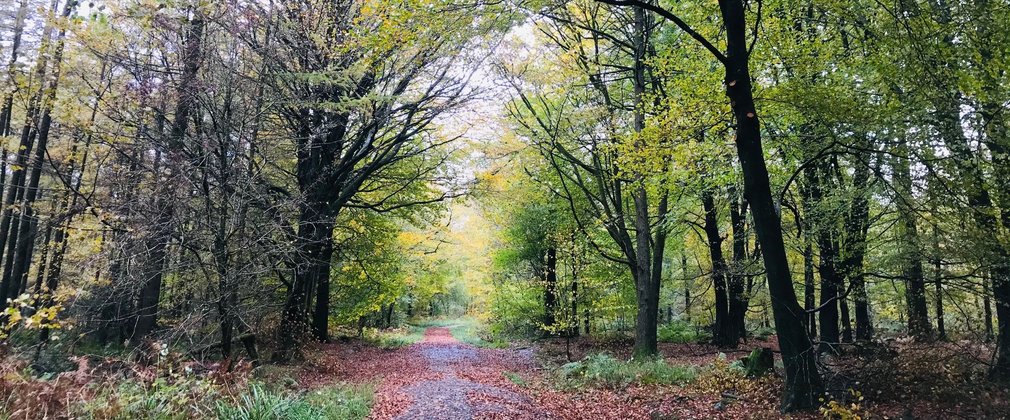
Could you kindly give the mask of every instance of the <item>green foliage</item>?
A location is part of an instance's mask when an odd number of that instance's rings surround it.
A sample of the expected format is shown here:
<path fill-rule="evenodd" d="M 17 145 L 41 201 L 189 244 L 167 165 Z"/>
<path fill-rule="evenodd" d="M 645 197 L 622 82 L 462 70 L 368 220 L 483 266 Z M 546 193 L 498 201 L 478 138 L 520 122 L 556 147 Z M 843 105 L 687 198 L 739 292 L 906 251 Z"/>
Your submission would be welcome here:
<path fill-rule="evenodd" d="M 526 387 L 527 383 L 522 377 L 515 373 L 511 372 L 503 372 L 503 375 L 513 383 L 519 386 Z"/>
<path fill-rule="evenodd" d="M 309 392 L 302 400 L 315 408 L 326 419 L 361 419 L 367 417 L 373 404 L 374 388 L 367 386 L 336 385 Z"/>
<path fill-rule="evenodd" d="M 130 419 L 137 418 L 167 420 L 198 418 L 215 418 L 223 420 L 253 420 L 286 419 L 294 420 L 353 419 L 365 418 L 370 411 L 374 390 L 367 386 L 335 385 L 299 394 L 256 382 L 234 397 L 209 379 L 193 378 L 174 380 L 159 378 L 149 385 L 134 381 L 126 381 L 117 386 L 102 390 L 78 407 L 76 417 L 84 419 Z"/>
<path fill-rule="evenodd" d="M 82 404 L 80 418 L 105 418 L 122 419 L 139 418 L 163 420 L 183 419 L 202 416 L 211 411 L 217 399 L 222 397 L 218 390 L 211 381 L 205 379 L 189 377 L 171 378 L 159 377 L 149 384 L 133 381 L 125 381 L 114 387 L 101 388 L 96 396 Z"/>
<path fill-rule="evenodd" d="M 711 333 L 707 331 L 684 321 L 678 320 L 659 326 L 657 337 L 660 342 L 679 343 L 677 344 L 694 343 L 712 339 Z"/>
<path fill-rule="evenodd" d="M 660 359 L 621 361 L 606 353 L 599 353 L 587 357 L 583 360 L 566 364 L 560 367 L 559 373 L 564 385 L 576 388 L 587 387 L 622 388 L 634 383 L 649 385 L 681 385 L 692 381 L 697 373 L 697 369 L 691 366 L 671 365 Z"/>
<path fill-rule="evenodd" d="M 433 319 L 422 321 L 416 325 L 421 328 L 436 327 L 441 327 L 448 328 L 454 338 L 464 343 L 483 348 L 503 348 L 508 347 L 509 343 L 501 338 L 495 336 L 484 322 L 472 317 L 462 317 L 464 318 L 442 319 Z"/>
<path fill-rule="evenodd" d="M 20 328 L 29 331 L 57 330 L 61 328 L 61 324 L 57 318 L 64 309 L 62 303 L 63 297 L 55 297 L 48 293 L 27 294 L 27 293 L 7 302 L 8 307 L 0 312 L 0 318 L 4 323 L 0 325 L 0 344 L 4 343 L 12 331 Z"/>
<path fill-rule="evenodd" d="M 312 391 L 302 396 L 288 396 L 268 390 L 260 385 L 252 385 L 248 391 L 240 396 L 234 404 L 224 404 L 219 402 L 215 411 L 217 418 L 223 420 L 257 420 L 280 419 L 300 420 L 317 419 L 363 419 L 370 413 L 373 392 L 372 388 L 355 387 L 343 385 L 332 386 Z"/>
<path fill-rule="evenodd" d="M 755 339 L 762 340 L 766 340 L 776 333 L 775 329 L 772 327 L 760 327 L 755 329 L 752 334 Z"/>
<path fill-rule="evenodd" d="M 309 418 L 312 411 L 307 405 L 297 400 L 272 392 L 268 391 L 259 385 L 253 385 L 250 390 L 240 396 L 235 404 L 218 403 L 216 410 L 217 418 L 231 420 L 256 420 Z"/>
<path fill-rule="evenodd" d="M 373 345 L 385 349 L 392 349 L 404 347 L 411 345 L 419 341 L 423 338 L 424 329 L 413 325 L 399 328 L 382 330 L 373 328 L 366 328 L 364 331 L 364 339 Z"/>

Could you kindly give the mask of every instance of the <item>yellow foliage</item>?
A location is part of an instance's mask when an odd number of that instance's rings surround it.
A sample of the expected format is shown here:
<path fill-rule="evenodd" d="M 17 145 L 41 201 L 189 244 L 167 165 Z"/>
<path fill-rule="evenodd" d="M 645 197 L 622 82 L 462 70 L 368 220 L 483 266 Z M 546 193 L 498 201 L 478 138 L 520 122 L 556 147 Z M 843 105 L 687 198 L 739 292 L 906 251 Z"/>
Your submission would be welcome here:
<path fill-rule="evenodd" d="M 822 415 L 825 419 L 850 420 L 860 420 L 864 417 L 861 413 L 862 408 L 860 403 L 863 401 L 863 397 L 859 391 L 849 389 L 853 402 L 847 404 L 833 400 L 829 401 L 823 406 L 819 410 Z M 822 397 L 821 402 L 825 401 Z"/>
<path fill-rule="evenodd" d="M 31 330 L 61 329 L 62 325 L 57 319 L 60 312 L 64 309 L 62 304 L 63 298 L 59 296 L 52 296 L 46 292 L 34 294 L 23 294 L 13 300 L 9 300 L 9 306 L 1 312 L 6 319 L 6 323 L 0 326 L 0 340 L 6 339 L 11 332 L 19 327 Z"/>

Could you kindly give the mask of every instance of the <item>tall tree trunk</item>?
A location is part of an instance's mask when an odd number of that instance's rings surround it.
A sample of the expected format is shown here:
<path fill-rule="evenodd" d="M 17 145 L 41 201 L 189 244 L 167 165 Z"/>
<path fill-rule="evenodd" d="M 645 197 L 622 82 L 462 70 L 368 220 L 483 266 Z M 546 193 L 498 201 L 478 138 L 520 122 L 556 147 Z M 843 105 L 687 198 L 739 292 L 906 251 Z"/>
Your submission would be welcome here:
<path fill-rule="evenodd" d="M 15 16 L 10 48 L 10 59 L 5 70 L 9 76 L 8 83 L 4 87 L 4 95 L 0 109 L 0 138 L 4 138 L 10 135 L 12 130 L 13 100 L 17 90 L 17 85 L 14 76 L 14 69 L 17 64 L 23 32 L 28 11 L 28 0 L 21 0 Z M 0 187 L 6 184 L 8 151 L 7 146 L 8 142 L 2 141 L 0 147 Z M 0 188 L 0 195 L 3 190 Z"/>
<path fill-rule="evenodd" d="M 686 253 L 682 248 L 681 253 L 681 261 L 682 273 L 684 284 L 684 302 L 685 308 L 684 310 L 685 320 L 689 322 L 691 321 L 691 279 L 687 269 L 687 258 Z"/>
<path fill-rule="evenodd" d="M 737 336 L 732 334 L 729 315 L 729 304 L 725 274 L 727 272 L 725 259 L 722 252 L 722 238 L 718 228 L 717 210 L 714 201 L 712 190 L 707 188 L 702 193 L 702 201 L 704 213 L 704 230 L 706 234 L 707 243 L 712 264 L 712 278 L 715 295 L 715 324 L 713 332 L 713 337 L 716 344 L 720 346 L 731 346 L 737 344 Z"/>
<path fill-rule="evenodd" d="M 920 244 L 915 211 L 913 207 L 912 182 L 910 170 L 910 157 L 906 141 L 900 140 L 892 165 L 894 170 L 895 184 L 899 217 L 898 225 L 900 251 L 902 268 L 902 277 L 905 281 L 905 296 L 908 315 L 908 326 L 909 334 L 919 339 L 927 339 L 931 333 L 931 328 L 925 294 L 925 285 Z"/>
<path fill-rule="evenodd" d="M 636 180 L 636 186 L 632 194 L 634 209 L 635 248 L 632 271 L 635 281 L 637 306 L 634 353 L 635 357 L 653 357 L 657 352 L 657 337 L 659 298 L 659 273 L 654 272 L 654 253 L 651 234 L 653 230 L 650 215 L 648 193 L 644 183 L 644 177 L 640 175 Z M 649 41 L 650 19 L 644 10 L 637 7 L 634 11 L 634 64 L 633 68 L 634 112 L 633 130 L 636 134 L 641 133 L 645 126 L 644 104 L 646 84 L 646 59 Z M 636 147 L 643 147 L 643 141 L 640 137 L 636 142 Z M 663 249 L 657 244 L 657 249 Z"/>
<path fill-rule="evenodd" d="M 982 284 L 983 312 L 983 318 L 985 338 L 985 342 L 991 342 L 994 337 L 993 323 L 992 321 L 993 315 L 991 306 L 991 302 L 989 286 L 989 277 L 987 272 L 984 272 L 981 280 Z"/>
<path fill-rule="evenodd" d="M 729 282 L 728 286 L 729 308 L 728 315 L 730 322 L 729 334 L 734 341 L 746 338 L 746 328 L 745 321 L 749 303 L 749 297 L 745 287 L 745 281 L 748 277 L 747 267 L 748 263 L 747 245 L 748 241 L 746 229 L 746 218 L 747 204 L 737 194 L 735 186 L 731 185 L 728 189 L 728 196 L 730 204 L 730 214 L 732 233 L 732 257 L 733 265 L 729 272 Z"/>
<path fill-rule="evenodd" d="M 557 249 L 553 246 L 549 246 L 546 252 L 543 277 L 544 281 L 544 305 L 545 313 L 544 320 L 545 326 L 549 329 L 556 324 L 556 318 L 558 302 L 557 271 Z"/>
<path fill-rule="evenodd" d="M 807 314 L 806 321 L 807 333 L 811 339 L 815 338 L 817 334 L 816 312 L 813 312 L 816 307 L 816 291 L 813 250 L 811 241 L 804 233 L 804 247 L 803 251 L 804 267 L 804 309 Z"/>
<path fill-rule="evenodd" d="M 13 209 L 20 207 L 24 196 L 29 162 L 41 123 L 41 115 L 45 105 L 43 101 L 48 97 L 46 93 L 47 83 L 47 68 L 50 63 L 52 30 L 55 25 L 47 21 L 43 30 L 42 41 L 39 48 L 39 55 L 34 68 L 34 80 L 40 80 L 40 85 L 31 96 L 21 133 L 18 149 L 3 204 L 2 216 L 0 214 L 0 255 L 3 255 L 3 273 L 0 282 L 0 302 L 12 297 L 18 286 L 12 278 L 13 267 L 18 237 L 20 215 L 15 215 Z M 10 119 L 11 110 L 5 118 Z M 55 13 L 56 2 L 52 6 Z"/>
<path fill-rule="evenodd" d="M 579 261 L 575 253 L 575 246 L 574 244 L 575 238 L 573 234 L 572 239 L 573 249 L 571 257 L 571 274 L 572 278 L 571 283 L 571 295 L 570 308 L 571 314 L 569 318 L 570 325 L 569 330 L 569 336 L 579 336 L 578 306 L 579 290 L 578 281 L 579 277 L 578 268 Z"/>
<path fill-rule="evenodd" d="M 749 53 L 746 40 L 748 31 L 743 0 L 720 0 L 719 4 L 726 32 L 725 80 L 726 91 L 737 125 L 736 146 L 745 184 L 745 198 L 750 205 L 758 241 L 761 245 L 775 324 L 786 374 L 782 405 L 783 412 L 817 407 L 822 391 L 822 385 L 812 344 L 804 329 L 804 313 L 797 300 L 787 259 L 780 218 L 773 198 L 762 146 L 758 114 L 753 96 L 751 78 L 749 71 Z"/>
<path fill-rule="evenodd" d="M 310 332 L 317 339 L 324 339 L 328 329 L 329 274 L 333 250 L 332 238 L 334 219 L 329 213 L 327 203 L 313 200 L 302 205 L 295 245 L 299 263 L 297 264 L 291 287 L 287 295 L 278 336 L 279 348 L 273 357 L 277 361 L 285 362 L 300 356 L 297 347 Z M 310 331 L 308 313 L 308 298 L 310 290 L 313 286 L 324 290 L 317 290 L 316 303 Z"/>
<path fill-rule="evenodd" d="M 830 188 L 828 181 L 828 169 L 826 160 L 822 159 L 804 169 L 805 189 L 807 195 L 805 199 L 806 207 L 812 211 L 807 212 L 808 229 L 811 229 L 819 252 L 818 269 L 821 284 L 818 311 L 818 319 L 820 326 L 820 351 L 832 351 L 834 345 L 840 342 L 839 316 L 839 306 L 841 277 L 837 269 L 838 252 L 833 223 L 830 216 L 826 215 L 821 209 L 813 210 L 825 201 L 825 190 Z M 818 222 L 809 222 L 814 219 Z"/>
<path fill-rule="evenodd" d="M 168 139 L 165 168 L 168 174 L 158 185 L 160 191 L 156 191 L 155 208 L 156 213 L 154 230 L 148 242 L 149 255 L 144 274 L 145 279 L 138 298 L 137 319 L 133 337 L 139 339 L 151 334 L 157 326 L 164 273 L 167 268 L 167 252 L 174 228 L 175 207 L 172 195 L 176 189 L 174 177 L 180 176 L 173 166 L 182 162 L 185 155 L 185 142 L 190 116 L 197 106 L 197 78 L 203 59 L 203 43 L 204 17 L 198 8 L 184 28 L 184 41 L 182 59 L 183 67 L 180 82 L 176 90 L 177 100 Z"/>
<path fill-rule="evenodd" d="M 331 219 L 317 227 L 319 236 L 315 236 L 314 245 L 319 248 L 313 250 L 309 257 L 312 275 L 308 282 L 315 285 L 315 305 L 312 320 L 312 330 L 313 336 L 317 341 L 326 342 L 330 339 L 328 334 L 330 298 L 330 270 L 333 251 L 333 220 Z"/>
<path fill-rule="evenodd" d="M 991 153 L 997 188 L 995 188 L 996 202 L 999 207 L 999 217 L 1004 229 L 1010 228 L 1010 157 L 1010 151 L 1007 146 L 1010 141 L 1010 124 L 1005 107 L 995 98 L 1005 84 L 995 71 L 983 71 L 983 84 L 985 91 L 989 96 L 983 100 L 981 114 L 985 129 L 983 138 Z M 996 251 L 991 253 L 996 262 L 992 267 L 992 292 L 996 307 L 998 336 L 996 345 L 997 351 L 995 363 L 990 370 L 990 377 L 996 381 L 1010 382 L 1010 261 L 1010 250 L 999 241 L 992 241 Z M 978 37 L 980 41 L 979 54 L 983 70 L 993 68 L 993 47 L 1000 44 L 993 38 L 994 30 L 1004 27 L 993 19 L 999 14 L 992 13 L 989 0 L 976 0 Z M 990 321 L 987 316 L 987 326 Z"/>
<path fill-rule="evenodd" d="M 845 238 L 844 242 L 843 277 L 849 282 L 855 309 L 855 340 L 870 340 L 873 334 L 872 325 L 869 314 L 869 304 L 865 286 L 864 263 L 866 248 L 866 238 L 869 226 L 869 212 L 867 184 L 869 180 L 869 165 L 858 162 L 854 171 L 852 185 L 856 192 L 844 219 Z"/>

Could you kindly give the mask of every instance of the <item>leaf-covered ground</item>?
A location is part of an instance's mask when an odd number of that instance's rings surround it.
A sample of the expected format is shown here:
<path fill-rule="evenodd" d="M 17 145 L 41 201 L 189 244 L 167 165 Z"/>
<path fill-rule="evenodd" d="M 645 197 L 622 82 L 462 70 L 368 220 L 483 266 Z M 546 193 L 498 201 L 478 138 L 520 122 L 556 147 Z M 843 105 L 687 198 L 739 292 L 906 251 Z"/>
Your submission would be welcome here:
<path fill-rule="evenodd" d="M 602 380 L 590 384 L 587 377 L 575 387 L 559 375 L 571 352 L 572 361 L 603 352 L 615 355 L 611 360 L 625 361 L 630 344 L 619 340 L 607 341 L 580 339 L 567 344 L 562 339 L 543 342 L 536 347 L 483 348 L 459 342 L 446 327 L 429 327 L 420 342 L 396 349 L 383 349 L 356 341 L 327 344 L 308 353 L 316 355 L 301 371 L 301 385 L 311 389 L 335 382 L 376 384 L 377 393 L 371 419 L 739 419 L 784 418 L 776 409 L 783 380 L 776 374 L 757 379 L 745 378 L 729 365 L 753 347 L 775 347 L 772 341 L 753 341 L 735 351 L 725 352 L 705 344 L 661 344 L 665 366 L 693 368 L 691 380 L 678 384 L 637 380 L 615 384 Z M 970 379 L 952 374 L 958 354 L 965 354 L 954 345 L 932 346 L 933 359 L 921 355 L 918 347 L 903 344 L 884 367 L 878 353 L 868 359 L 853 348 L 846 357 L 827 357 L 825 361 L 836 374 L 825 376 L 831 394 L 824 403 L 837 399 L 830 412 L 795 413 L 788 418 L 842 417 L 854 414 L 867 418 L 1005 418 L 1007 390 L 987 388 L 972 391 Z M 938 376 L 936 366 L 946 366 L 947 373 Z M 884 388 L 890 382 L 893 396 Z M 968 397 L 954 395 L 962 390 Z M 863 394 L 851 393 L 860 388 Z"/>
<path fill-rule="evenodd" d="M 549 373 L 540 368 L 542 360 L 536 360 L 532 348 L 487 349 L 461 343 L 446 328 L 435 327 L 426 329 L 423 340 L 407 347 L 385 350 L 357 342 L 328 344 L 318 349 L 316 358 L 303 370 L 302 383 L 309 388 L 321 386 L 334 381 L 371 382 L 379 384 L 371 419 L 574 419 L 597 418 L 613 419 L 702 418 L 777 418 L 774 393 L 761 381 L 750 381 L 757 385 L 736 393 L 716 391 L 706 392 L 696 387 L 641 385 L 633 384 L 615 389 L 592 387 L 577 389 L 559 389 Z M 721 387 L 720 378 L 704 377 L 699 382 L 709 381 L 712 387 Z M 715 355 L 707 355 L 708 363 L 714 359 Z"/>

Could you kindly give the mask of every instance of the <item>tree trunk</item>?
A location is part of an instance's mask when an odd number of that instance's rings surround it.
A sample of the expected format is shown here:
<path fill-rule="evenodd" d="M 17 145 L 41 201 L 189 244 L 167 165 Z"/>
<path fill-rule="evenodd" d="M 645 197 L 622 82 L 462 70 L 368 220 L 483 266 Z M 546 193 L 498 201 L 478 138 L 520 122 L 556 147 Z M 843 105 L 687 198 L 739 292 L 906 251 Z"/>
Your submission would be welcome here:
<path fill-rule="evenodd" d="M 684 312 L 685 320 L 690 322 L 691 318 L 691 278 L 687 269 L 687 259 L 686 254 L 682 249 L 681 254 L 681 261 L 682 273 L 684 284 L 684 301 L 685 307 Z"/>
<path fill-rule="evenodd" d="M 748 61 L 749 52 L 746 41 L 748 31 L 743 0 L 720 0 L 719 4 L 726 32 L 726 90 L 737 125 L 736 147 L 745 183 L 745 198 L 750 205 L 758 241 L 761 245 L 775 324 L 786 373 L 784 392 L 781 407 L 783 411 L 803 410 L 818 406 L 822 390 L 822 385 L 812 344 L 804 329 L 804 313 L 798 304 L 789 269 L 780 218 L 773 198 L 762 146 L 758 115 L 753 96 Z"/>
<path fill-rule="evenodd" d="M 738 334 L 733 334 L 731 322 L 729 315 L 729 305 L 726 280 L 726 263 L 721 249 L 722 238 L 718 228 L 717 211 L 711 189 L 706 188 L 702 193 L 702 200 L 705 222 L 704 227 L 712 265 L 712 278 L 715 295 L 715 325 L 713 331 L 713 338 L 716 345 L 723 347 L 732 346 L 737 343 Z"/>
<path fill-rule="evenodd" d="M 856 191 L 856 196 L 851 203 L 844 219 L 845 237 L 844 245 L 845 257 L 842 264 L 843 278 L 849 282 L 855 309 L 855 340 L 870 340 L 873 334 L 871 321 L 869 315 L 869 304 L 865 286 L 864 263 L 866 248 L 866 238 L 869 226 L 869 211 L 867 185 L 869 178 L 869 165 L 858 162 L 853 175 L 852 186 Z"/>
<path fill-rule="evenodd" d="M 578 260 L 574 254 L 574 245 L 573 247 L 573 254 L 571 257 L 571 271 L 572 277 L 571 286 L 570 319 L 569 336 L 579 336 L 578 305 L 578 267 L 577 269 Z M 574 242 L 574 235 L 573 237 L 573 244 Z"/>
<path fill-rule="evenodd" d="M 839 311 L 841 319 L 841 342 L 846 343 L 852 343 L 852 326 L 850 313 L 847 296 L 842 295 L 839 300 Z M 844 285 L 840 286 L 844 289 Z"/>
<path fill-rule="evenodd" d="M 333 250 L 332 234 L 333 230 L 333 217 L 328 215 L 325 202 L 304 203 L 300 211 L 299 224 L 295 245 L 299 263 L 296 268 L 285 304 L 278 336 L 278 349 L 273 357 L 275 361 L 284 362 L 300 357 L 297 347 L 303 342 L 305 336 L 311 333 L 317 339 L 324 339 L 328 329 L 329 272 Z M 316 303 L 312 321 L 311 331 L 307 312 L 309 291 L 314 284 L 317 288 Z"/>
<path fill-rule="evenodd" d="M 996 201 L 999 207 L 1000 220 L 1004 229 L 1010 227 L 1010 157 L 1010 151 L 1007 147 L 1010 136 L 1007 114 L 1003 104 L 993 100 L 1004 84 L 995 72 L 984 72 L 983 84 L 985 90 L 991 95 L 983 102 L 981 114 L 985 129 L 984 141 L 991 153 L 997 186 L 996 190 Z M 996 345 L 997 351 L 995 363 L 990 370 L 990 378 L 1003 382 L 1010 382 L 1010 261 L 1010 251 L 1000 241 L 992 241 L 996 250 L 991 255 L 996 261 L 992 268 L 992 291 L 996 307 L 998 336 Z M 983 68 L 991 68 L 994 55 L 991 49 L 997 43 L 984 41 L 993 39 L 992 30 L 1004 27 L 993 19 L 995 15 L 989 11 L 990 7 L 989 0 L 978 0 L 976 4 L 980 11 L 978 21 L 979 35 L 982 40 L 979 52 Z"/>
<path fill-rule="evenodd" d="M 321 342 L 329 341 L 328 332 L 330 290 L 330 269 L 333 252 L 333 242 L 332 238 L 333 228 L 333 219 L 318 225 L 314 243 L 315 249 L 310 248 L 309 260 L 312 267 L 309 271 L 313 274 L 307 281 L 316 286 L 315 307 L 313 313 L 312 330 L 314 338 Z"/>
<path fill-rule="evenodd" d="M 823 159 L 804 169 L 805 189 L 806 195 L 804 199 L 807 210 L 807 228 L 812 231 L 819 253 L 818 269 L 821 284 L 818 311 L 818 319 L 820 326 L 820 351 L 832 351 L 834 345 L 840 342 L 839 316 L 839 306 L 841 279 L 837 268 L 838 252 L 833 223 L 831 223 L 831 217 L 820 209 L 814 210 L 824 202 L 825 190 L 829 188 L 827 163 Z M 818 222 L 809 222 L 814 219 Z"/>
<path fill-rule="evenodd" d="M 550 330 L 556 323 L 556 317 L 558 302 L 557 273 L 557 249 L 553 246 L 549 246 L 546 251 L 544 271 L 543 276 L 544 282 L 544 307 L 545 311 L 544 320 L 545 326 Z"/>
<path fill-rule="evenodd" d="M 898 239 L 902 266 L 902 275 L 906 285 L 905 296 L 908 315 L 908 333 L 919 340 L 926 339 L 931 335 L 931 328 L 925 294 L 925 285 L 920 243 L 917 228 L 916 214 L 913 207 L 912 182 L 910 170 L 909 153 L 906 141 L 900 140 L 892 165 L 894 170 L 895 188 L 898 195 L 896 200 L 899 214 L 898 231 L 900 235 Z"/>
<path fill-rule="evenodd" d="M 0 215 L 0 255 L 3 255 L 3 273 L 0 282 L 0 302 L 15 298 L 13 294 L 18 286 L 12 277 L 12 272 L 18 238 L 20 214 L 15 215 L 13 210 L 19 207 L 25 193 L 25 186 L 29 162 L 41 123 L 41 116 L 44 107 L 51 106 L 42 102 L 50 95 L 46 95 L 47 80 L 46 76 L 50 58 L 49 53 L 53 25 L 48 20 L 44 29 L 33 76 L 34 80 L 40 81 L 40 85 L 30 98 L 16 156 L 6 194 L 4 198 L 2 215 Z M 13 112 L 9 111 L 5 117 L 8 121 L 6 131 L 9 131 L 9 121 Z"/>
<path fill-rule="evenodd" d="M 173 193 L 175 189 L 174 177 L 180 175 L 173 173 L 173 164 L 180 163 L 185 153 L 185 139 L 189 124 L 190 114 L 197 105 L 196 88 L 197 77 L 202 61 L 202 49 L 204 22 L 202 13 L 198 10 L 184 28 L 184 41 L 182 62 L 183 68 L 179 85 L 176 90 L 178 97 L 167 143 L 167 175 L 159 185 L 161 191 L 156 191 L 155 208 L 157 214 L 153 233 L 148 244 L 149 254 L 144 273 L 146 278 L 138 299 L 138 317 L 135 330 L 133 334 L 134 338 L 142 338 L 153 332 L 157 325 L 164 272 L 167 268 L 167 258 L 168 246 L 171 240 L 175 213 Z"/>
<path fill-rule="evenodd" d="M 730 325 L 728 333 L 734 344 L 741 339 L 745 339 L 747 331 L 745 321 L 749 303 L 749 296 L 745 287 L 745 280 L 750 275 L 747 271 L 748 259 L 747 248 L 748 238 L 746 230 L 746 217 L 747 205 L 738 195 L 735 188 L 732 184 L 728 190 L 728 196 L 730 203 L 730 214 L 732 233 L 733 265 L 729 271 L 729 282 L 728 287 L 729 307 L 728 314 Z"/>
<path fill-rule="evenodd" d="M 6 71 L 10 78 L 4 92 L 4 96 L 0 108 L 0 139 L 9 136 L 12 130 L 13 100 L 18 89 L 14 79 L 14 68 L 18 61 L 22 36 L 28 11 L 28 0 L 21 0 L 15 16 L 10 48 L 10 59 L 7 66 Z M 3 141 L 0 147 L 0 186 L 6 185 L 7 160 L 9 152 L 7 148 L 8 141 Z"/>
<path fill-rule="evenodd" d="M 653 230 L 651 221 L 648 195 L 642 176 L 638 176 L 637 184 L 633 193 L 635 242 L 634 258 L 629 261 L 635 281 L 637 308 L 635 331 L 634 356 L 638 358 L 645 357 L 653 357 L 657 352 L 657 337 L 659 297 L 659 273 L 654 273 L 653 251 L 651 234 Z M 641 133 L 645 124 L 645 116 L 643 107 L 646 85 L 646 58 L 648 50 L 648 36 L 650 29 L 649 17 L 644 10 L 637 7 L 634 11 L 634 64 L 633 68 L 634 112 L 633 130 L 637 134 Z M 638 137 L 636 147 L 642 147 L 642 139 Z M 657 230 L 663 229 L 660 225 Z"/>
<path fill-rule="evenodd" d="M 991 342 L 994 337 L 993 323 L 992 320 L 993 317 L 991 305 L 991 301 L 989 287 L 989 277 L 986 271 L 984 272 L 981 280 L 982 284 L 983 312 L 983 319 L 985 335 L 985 342 Z"/>
<path fill-rule="evenodd" d="M 812 311 L 816 308 L 816 291 L 814 267 L 813 248 L 810 240 L 804 233 L 804 247 L 803 251 L 804 267 L 804 309 L 806 313 L 806 324 L 808 336 L 812 339 L 817 336 L 816 313 Z"/>

